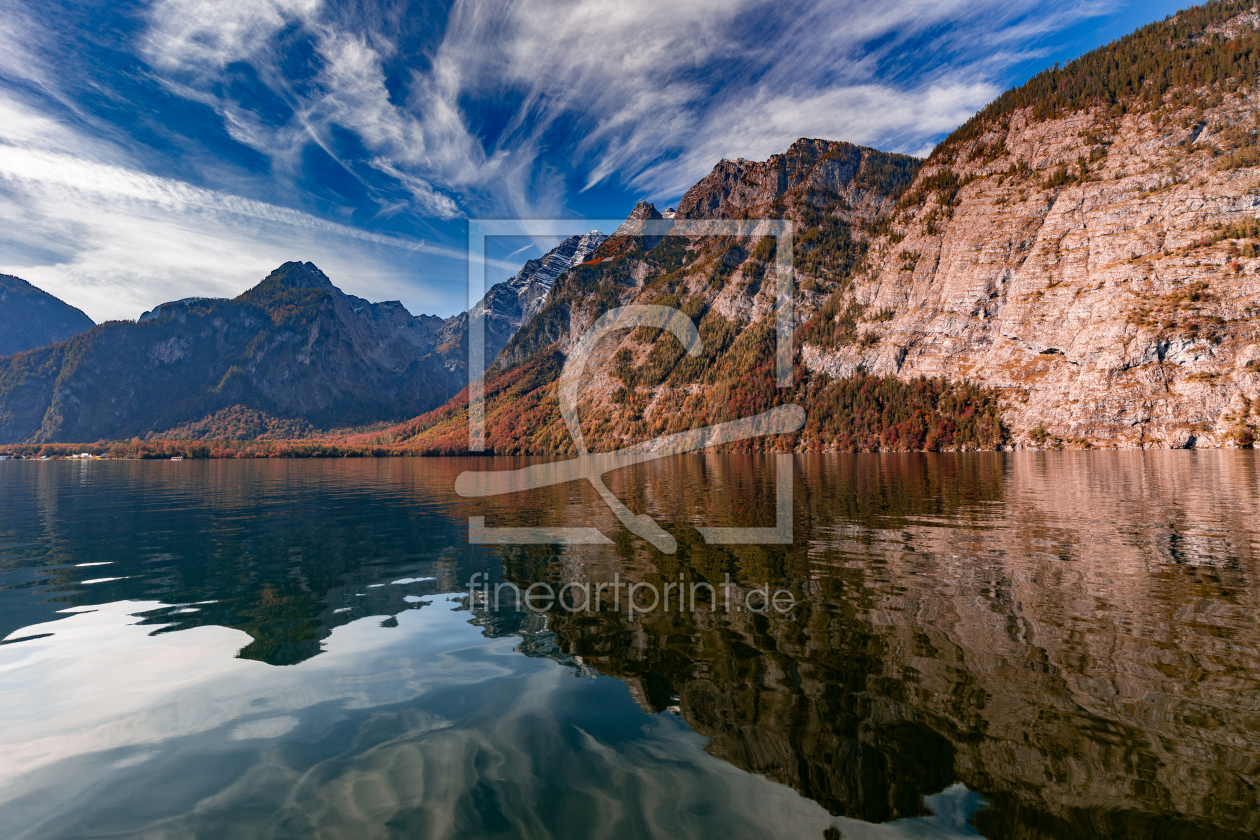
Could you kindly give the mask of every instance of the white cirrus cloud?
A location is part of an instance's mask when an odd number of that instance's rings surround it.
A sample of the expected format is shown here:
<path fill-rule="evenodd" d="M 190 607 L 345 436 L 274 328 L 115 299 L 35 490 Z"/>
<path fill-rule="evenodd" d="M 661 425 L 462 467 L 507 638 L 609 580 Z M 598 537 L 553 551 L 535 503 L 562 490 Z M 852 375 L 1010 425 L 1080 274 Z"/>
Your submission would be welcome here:
<path fill-rule="evenodd" d="M 264 165 L 247 169 L 177 126 L 157 126 L 180 152 L 129 135 L 132 126 L 84 106 L 77 96 L 112 96 L 110 71 L 77 82 L 56 63 L 66 41 L 29 0 L 17 0 L 0 10 L 0 270 L 24 276 L 99 318 L 131 317 L 159 302 L 181 296 L 236 294 L 285 259 L 313 259 L 346 289 L 368 298 L 399 297 L 411 310 L 450 314 L 462 308 L 462 252 L 451 220 L 460 216 L 553 218 L 569 214 L 575 191 L 612 184 L 657 200 L 675 198 L 723 157 L 766 158 L 802 136 L 825 137 L 918 154 L 998 93 L 1008 71 L 1069 25 L 1117 10 L 1123 0 L 1081 0 L 1048 8 L 1033 0 L 692 0 L 569 0 L 455 0 L 449 8 L 328 0 L 151 0 L 133 42 L 120 43 L 146 62 L 132 75 L 211 111 L 232 139 L 261 154 Z M 446 236 L 446 246 L 369 232 L 363 228 L 410 215 L 405 224 Z M 348 198 L 309 163 L 317 146 L 355 180 Z M 293 208 L 330 208 L 318 211 L 342 224 Z M 145 111 L 136 122 L 162 120 Z"/>
<path fill-rule="evenodd" d="M 1049 9 L 1035 0 L 848 0 L 832 3 L 773 0 L 643 0 L 634 4 L 615 0 L 455 0 L 438 39 L 410 64 L 407 84 L 387 86 L 385 62 L 396 57 L 403 33 L 397 16 L 305 0 L 212 3 L 208 0 L 156 0 L 145 54 L 170 80 L 212 100 L 238 139 L 275 158 L 291 158 L 302 143 L 315 141 L 331 152 L 333 127 L 350 131 L 372 152 L 371 164 L 412 194 L 416 211 L 437 215 L 466 210 L 542 216 L 564 211 L 566 174 L 578 173 L 586 189 L 611 178 L 660 198 L 675 195 L 710 169 L 720 156 L 766 157 L 801 136 L 824 136 L 917 153 L 999 93 L 1003 71 L 1031 56 L 1029 44 L 1084 19 L 1116 11 L 1118 0 L 1081 0 Z M 232 61 L 248 61 L 276 92 L 293 102 L 294 118 L 279 128 L 214 87 L 216 71 Z M 277 36 L 296 25 L 311 37 L 320 66 L 316 79 L 299 93 L 279 69 L 284 56 Z M 478 134 L 478 104 L 509 110 L 489 137 Z M 548 170 L 558 142 L 568 173 Z"/>
<path fill-rule="evenodd" d="M 463 308 L 464 288 L 426 283 L 431 263 L 459 264 L 466 258 L 464 249 L 380 234 L 329 221 L 297 210 L 150 174 L 126 163 L 124 153 L 94 138 L 86 137 L 14 100 L 0 96 L 0 272 L 18 275 L 83 310 L 96 320 L 133 318 L 160 302 L 188 296 L 236 296 L 286 260 L 313 260 L 344 290 L 374 300 L 400 298 L 411 310 L 451 314 Z M 506 273 L 514 270 L 513 263 L 491 262 L 492 269 Z"/>

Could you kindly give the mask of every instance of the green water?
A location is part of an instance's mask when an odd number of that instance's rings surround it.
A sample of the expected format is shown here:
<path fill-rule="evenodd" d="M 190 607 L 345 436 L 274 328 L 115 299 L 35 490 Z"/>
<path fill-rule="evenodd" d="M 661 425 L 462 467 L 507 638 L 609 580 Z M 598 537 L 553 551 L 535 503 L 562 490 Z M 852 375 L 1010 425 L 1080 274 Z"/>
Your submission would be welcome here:
<path fill-rule="evenodd" d="M 775 525 L 775 462 L 758 456 L 684 456 L 611 474 L 608 487 L 636 513 L 648 513 L 678 539 L 678 553 L 666 556 L 622 529 L 592 488 L 576 483 L 476 501 L 452 492 L 460 471 L 520 466 L 507 459 L 0 463 L 0 836 L 19 838 L 489 837 L 1204 838 L 1260 837 L 1260 554 L 1260 466 L 1252 452 L 797 456 L 794 460 L 791 546 L 707 546 L 696 528 Z M 536 613 L 487 600 L 485 585 L 577 584 L 616 580 L 654 586 L 731 581 L 737 605 L 758 586 L 791 592 L 792 608 L 758 612 L 694 602 L 633 614 L 624 607 Z M 493 526 L 599 527 L 613 542 L 586 546 L 469 546 L 469 516 Z"/>

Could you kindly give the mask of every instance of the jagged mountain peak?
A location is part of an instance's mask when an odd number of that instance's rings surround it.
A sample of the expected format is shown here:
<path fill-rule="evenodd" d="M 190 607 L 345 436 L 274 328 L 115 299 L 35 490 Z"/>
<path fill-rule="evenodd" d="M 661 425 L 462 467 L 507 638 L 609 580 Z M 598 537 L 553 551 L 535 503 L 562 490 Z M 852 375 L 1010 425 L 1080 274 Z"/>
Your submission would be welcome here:
<path fill-rule="evenodd" d="M 627 218 L 627 222 L 638 220 L 654 220 L 664 218 L 652 202 L 640 200 Z"/>
<path fill-rule="evenodd" d="M 624 222 L 601 245 L 595 254 L 601 258 L 610 258 L 642 245 L 647 248 L 654 247 L 660 240 L 661 236 L 644 236 L 646 222 L 663 220 L 664 216 L 658 211 L 653 203 L 646 201 L 639 201 Z"/>
<path fill-rule="evenodd" d="M 296 319 L 300 320 L 312 318 L 321 301 L 330 299 L 336 304 L 353 308 L 353 301 L 337 287 L 311 262 L 286 262 L 253 287 L 238 297 L 237 301 L 259 306 L 277 320 Z"/>
<path fill-rule="evenodd" d="M 481 314 L 484 319 L 485 358 L 488 363 L 494 360 L 522 326 L 536 316 L 546 306 L 556 281 L 569 270 L 587 261 L 609 237 L 597 230 L 569 237 L 541 257 L 529 261 L 509 280 L 495 284 L 471 312 Z M 464 312 L 447 321 L 437 341 L 442 348 L 463 348 L 460 352 L 466 355 L 469 312 Z"/>
<path fill-rule="evenodd" d="M 709 174 L 686 192 L 678 204 L 675 217 L 682 219 L 742 218 L 750 215 L 797 216 L 793 211 L 800 204 L 834 203 L 838 199 L 850 208 L 849 215 L 869 220 L 886 213 L 913 180 L 923 162 L 911 156 L 889 153 L 840 141 L 800 138 L 788 150 L 760 162 L 740 158 L 720 161 Z"/>
<path fill-rule="evenodd" d="M 321 289 L 327 291 L 340 291 L 322 271 L 314 264 L 310 262 L 303 262 L 291 261 L 285 263 L 275 270 L 259 284 L 257 288 L 267 285 L 276 285 L 292 289 Z"/>
<path fill-rule="evenodd" d="M 316 290 L 349 300 L 355 312 L 360 312 L 366 307 L 389 306 L 395 303 L 371 304 L 364 300 L 346 295 L 312 262 L 289 261 L 276 268 L 261 281 L 238 296 L 235 301 L 255 304 L 269 310 L 279 300 L 285 300 L 289 291 Z M 194 296 L 162 303 L 145 312 L 137 319 L 139 323 L 145 323 L 170 315 L 176 315 L 193 307 L 225 301 L 228 299 Z"/>

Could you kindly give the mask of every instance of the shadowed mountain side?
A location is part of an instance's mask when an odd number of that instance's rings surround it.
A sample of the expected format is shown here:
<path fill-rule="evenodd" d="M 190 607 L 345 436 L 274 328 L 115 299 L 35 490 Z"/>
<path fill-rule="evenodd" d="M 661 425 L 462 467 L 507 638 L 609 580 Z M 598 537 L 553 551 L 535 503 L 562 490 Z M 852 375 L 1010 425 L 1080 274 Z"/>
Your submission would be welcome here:
<path fill-rule="evenodd" d="M 0 274 L 0 357 L 54 344 L 91 329 L 95 324 L 85 313 L 19 278 Z"/>
<path fill-rule="evenodd" d="M 413 316 L 397 301 L 374 303 L 341 292 L 314 264 L 289 262 L 235 300 L 190 298 L 159 305 L 134 322 L 109 322 L 75 338 L 73 342 L 0 359 L 0 443 L 82 442 L 131 438 L 259 440 L 312 438 L 318 428 L 335 429 L 399 420 L 440 406 L 467 385 L 468 312 L 445 320 L 432 316 Z M 539 259 L 529 261 L 512 279 L 493 286 L 478 306 L 485 319 L 488 360 L 492 360 L 521 326 L 544 306 L 556 278 L 585 259 L 606 237 L 596 231 L 566 240 Z"/>
<path fill-rule="evenodd" d="M 164 305 L 140 322 L 109 322 L 59 345 L 0 359 L 0 441 L 83 441 L 131 438 L 193 422 L 235 404 L 280 418 L 299 419 L 318 426 L 346 426 L 413 414 L 440 404 L 461 387 L 457 374 L 442 366 L 434 341 L 442 320 L 429 316 L 413 317 L 397 302 L 374 304 L 341 292 L 311 263 L 288 263 L 235 300 L 196 299 Z"/>

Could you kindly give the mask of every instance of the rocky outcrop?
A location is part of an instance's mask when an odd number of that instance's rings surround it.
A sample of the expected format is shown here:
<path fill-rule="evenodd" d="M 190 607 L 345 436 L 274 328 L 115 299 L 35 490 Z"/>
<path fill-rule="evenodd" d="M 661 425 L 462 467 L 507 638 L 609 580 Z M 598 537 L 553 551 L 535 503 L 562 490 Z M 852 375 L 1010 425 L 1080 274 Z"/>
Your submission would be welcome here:
<path fill-rule="evenodd" d="M 0 357 L 57 343 L 92 328 L 95 323 L 80 310 L 41 290 L 22 279 L 7 275 L 0 275 Z"/>
<path fill-rule="evenodd" d="M 762 162 L 740 159 L 720 161 L 712 172 L 685 193 L 676 210 L 676 218 L 684 219 L 746 218 L 752 216 L 794 216 L 798 207 L 829 205 L 835 215 L 848 221 L 874 221 L 888 214 L 895 205 L 897 196 L 913 179 L 921 163 L 916 159 L 842 142 L 801 138 L 785 152 Z"/>
<path fill-rule="evenodd" d="M 1232 152 L 1228 132 L 1251 121 L 1260 97 L 1241 92 L 1204 111 L 1200 122 L 1187 107 L 1162 114 L 1131 113 L 1115 120 L 1099 109 L 1051 121 L 1035 121 L 1026 112 L 925 168 L 915 187 L 946 178 L 959 184 L 953 197 L 938 189 L 897 216 L 891 233 L 874 243 L 875 255 L 848 295 L 868 316 L 847 346 L 806 346 L 803 357 L 810 369 L 841 377 L 861 368 L 870 372 L 966 378 L 1007 392 L 1005 417 L 1021 443 L 1041 446 L 1048 439 L 1100 446 L 1139 447 L 1219 446 L 1249 436 L 1250 406 L 1260 390 L 1260 323 L 1254 303 L 1260 290 L 1260 262 L 1249 239 L 1229 236 L 1230 226 L 1254 225 L 1260 213 L 1260 170 L 1219 168 L 1222 156 Z M 977 150 L 1001 149 L 994 159 L 970 160 Z"/>
<path fill-rule="evenodd" d="M 484 318 L 485 358 L 487 364 L 492 363 L 519 329 L 543 309 L 557 279 L 571 268 L 585 262 L 608 238 L 597 230 L 586 234 L 570 237 L 538 259 L 529 260 L 513 278 L 490 287 L 481 302 L 472 310 L 449 319 L 442 327 L 437 342 L 453 366 L 466 378 L 468 353 L 467 342 L 469 312 L 480 312 Z"/>
<path fill-rule="evenodd" d="M 649 250 L 659 244 L 662 237 L 658 234 L 649 234 L 647 223 L 663 221 L 664 217 L 651 202 L 639 201 L 625 220 L 597 251 L 596 258 L 601 260 L 615 257 L 641 249 Z"/>
<path fill-rule="evenodd" d="M 528 261 L 517 275 L 503 285 L 516 293 L 521 319 L 519 326 L 541 311 L 554 284 L 559 277 L 572 268 L 585 262 L 606 240 L 607 236 L 596 229 L 587 233 L 566 239 L 562 243 L 539 259 Z"/>

